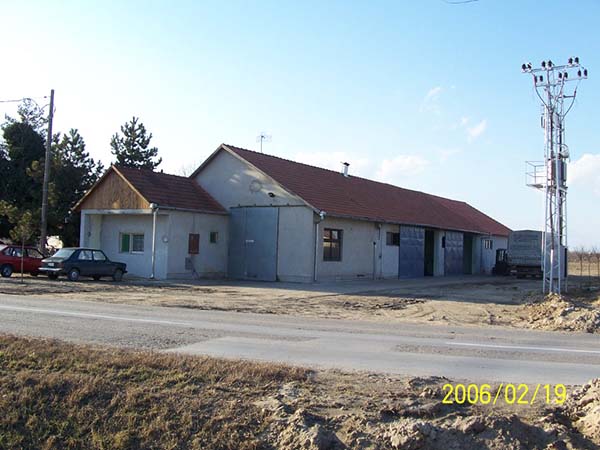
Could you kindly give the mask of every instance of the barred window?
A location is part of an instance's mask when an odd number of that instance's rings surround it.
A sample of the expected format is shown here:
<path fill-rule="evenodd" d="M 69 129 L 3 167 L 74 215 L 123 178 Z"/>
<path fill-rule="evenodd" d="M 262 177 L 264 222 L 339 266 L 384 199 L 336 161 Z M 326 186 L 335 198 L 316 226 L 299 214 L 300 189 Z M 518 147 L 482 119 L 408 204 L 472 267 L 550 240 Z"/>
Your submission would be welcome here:
<path fill-rule="evenodd" d="M 341 261 L 342 253 L 342 238 L 343 230 L 339 229 L 332 229 L 324 228 L 323 245 L 323 257 L 324 261 Z"/>

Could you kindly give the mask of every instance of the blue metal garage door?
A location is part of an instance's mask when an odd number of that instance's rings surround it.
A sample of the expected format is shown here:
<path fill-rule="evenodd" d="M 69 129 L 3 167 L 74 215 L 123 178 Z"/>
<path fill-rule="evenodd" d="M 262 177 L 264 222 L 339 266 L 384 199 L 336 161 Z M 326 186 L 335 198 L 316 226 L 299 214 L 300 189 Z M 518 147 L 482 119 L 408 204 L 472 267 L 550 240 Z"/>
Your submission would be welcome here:
<path fill-rule="evenodd" d="M 278 223 L 278 208 L 260 207 L 231 208 L 230 225 L 230 241 L 228 265 L 229 277 L 237 279 L 248 279 L 266 281 L 275 281 L 277 277 L 277 245 Z"/>
<path fill-rule="evenodd" d="M 400 226 L 400 233 L 399 260 L 399 277 L 420 277 L 424 276 L 424 249 L 425 231 L 423 228 L 406 226 Z"/>
<path fill-rule="evenodd" d="M 445 233 L 445 254 L 444 259 L 445 275 L 459 275 L 463 274 L 463 233 L 459 232 L 448 232 Z"/>

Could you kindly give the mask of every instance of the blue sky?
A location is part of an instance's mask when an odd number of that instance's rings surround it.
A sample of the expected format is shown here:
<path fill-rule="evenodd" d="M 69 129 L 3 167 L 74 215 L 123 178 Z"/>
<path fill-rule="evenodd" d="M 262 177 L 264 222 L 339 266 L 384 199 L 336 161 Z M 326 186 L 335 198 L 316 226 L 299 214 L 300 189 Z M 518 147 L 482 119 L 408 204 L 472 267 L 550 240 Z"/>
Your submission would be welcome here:
<path fill-rule="evenodd" d="M 590 78 L 581 84 L 577 103 L 567 119 L 567 141 L 571 150 L 569 217 L 571 245 L 600 245 L 597 231 L 600 220 L 600 145 L 597 133 L 600 65 L 600 2 L 580 0 L 576 2 L 485 1 L 453 6 L 439 0 L 380 2 L 163 2 L 14 2 L 3 0 L 0 33 L 2 45 L 2 69 L 0 73 L 0 99 L 45 95 L 53 87 L 56 91 L 56 131 L 79 128 L 93 157 L 110 164 L 110 136 L 133 115 L 139 116 L 151 132 L 164 160 L 161 168 L 170 173 L 184 173 L 202 161 L 222 142 L 257 149 L 256 137 L 262 130 L 273 136 L 264 152 L 337 170 L 343 160 L 351 163 L 350 173 L 469 202 L 512 228 L 540 228 L 542 223 L 542 195 L 525 186 L 525 161 L 543 158 L 543 135 L 539 125 L 540 108 L 529 77 L 520 73 L 521 62 L 549 59 L 559 63 L 576 54 L 590 71 Z M 14 106 L 0 103 L 0 113 L 13 113 Z"/>

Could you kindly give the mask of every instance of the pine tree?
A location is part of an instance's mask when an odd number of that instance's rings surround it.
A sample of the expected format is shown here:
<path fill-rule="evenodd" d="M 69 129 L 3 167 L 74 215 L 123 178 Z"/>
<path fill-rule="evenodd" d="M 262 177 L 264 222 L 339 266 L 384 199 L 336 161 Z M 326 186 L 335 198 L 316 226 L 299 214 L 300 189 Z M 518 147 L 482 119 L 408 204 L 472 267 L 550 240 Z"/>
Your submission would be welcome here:
<path fill-rule="evenodd" d="M 158 151 L 156 147 L 148 147 L 152 138 L 152 133 L 148 133 L 143 123 L 139 122 L 139 118 L 133 117 L 131 121 L 124 124 L 121 128 L 121 134 L 117 133 L 112 137 L 111 142 L 112 153 L 116 158 L 116 164 L 127 167 L 142 168 L 154 170 L 162 161 L 162 157 L 157 159 Z"/>
<path fill-rule="evenodd" d="M 50 189 L 50 197 L 49 201 L 52 206 L 49 223 L 51 234 L 58 234 L 65 245 L 77 245 L 79 237 L 79 214 L 70 214 L 73 207 L 93 185 L 99 178 L 104 170 L 102 163 L 93 159 L 86 150 L 85 141 L 76 129 L 71 129 L 54 147 L 52 168 L 51 173 L 53 174 Z"/>

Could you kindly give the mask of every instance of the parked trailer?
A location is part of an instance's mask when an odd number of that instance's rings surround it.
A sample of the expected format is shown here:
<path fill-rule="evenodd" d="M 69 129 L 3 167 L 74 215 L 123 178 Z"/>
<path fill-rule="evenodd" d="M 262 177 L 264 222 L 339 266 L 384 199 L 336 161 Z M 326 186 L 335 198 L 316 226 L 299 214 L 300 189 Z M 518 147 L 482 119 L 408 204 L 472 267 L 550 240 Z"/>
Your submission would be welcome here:
<path fill-rule="evenodd" d="M 520 278 L 528 276 L 543 277 L 542 260 L 542 244 L 543 234 L 541 231 L 527 230 L 511 231 L 508 239 L 507 258 L 507 262 L 510 272 Z"/>

